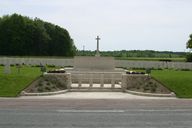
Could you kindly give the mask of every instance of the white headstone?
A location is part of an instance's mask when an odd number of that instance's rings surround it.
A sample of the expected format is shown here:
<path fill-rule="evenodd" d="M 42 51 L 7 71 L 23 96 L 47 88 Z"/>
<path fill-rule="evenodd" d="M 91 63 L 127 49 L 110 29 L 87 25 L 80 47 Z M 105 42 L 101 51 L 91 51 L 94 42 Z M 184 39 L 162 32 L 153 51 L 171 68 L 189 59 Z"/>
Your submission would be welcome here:
<path fill-rule="evenodd" d="M 11 73 L 10 64 L 8 62 L 4 67 L 4 73 L 6 74 L 10 74 Z"/>

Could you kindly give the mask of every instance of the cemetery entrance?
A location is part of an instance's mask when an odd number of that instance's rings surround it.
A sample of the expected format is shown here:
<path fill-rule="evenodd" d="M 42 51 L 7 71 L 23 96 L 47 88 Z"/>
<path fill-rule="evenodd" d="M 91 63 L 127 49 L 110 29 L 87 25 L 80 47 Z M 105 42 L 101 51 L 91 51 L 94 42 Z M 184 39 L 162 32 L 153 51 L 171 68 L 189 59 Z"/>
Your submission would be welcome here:
<path fill-rule="evenodd" d="M 75 72 L 71 73 L 71 83 L 72 81 L 71 87 L 71 91 L 122 91 L 121 87 L 122 73 L 114 72 Z"/>

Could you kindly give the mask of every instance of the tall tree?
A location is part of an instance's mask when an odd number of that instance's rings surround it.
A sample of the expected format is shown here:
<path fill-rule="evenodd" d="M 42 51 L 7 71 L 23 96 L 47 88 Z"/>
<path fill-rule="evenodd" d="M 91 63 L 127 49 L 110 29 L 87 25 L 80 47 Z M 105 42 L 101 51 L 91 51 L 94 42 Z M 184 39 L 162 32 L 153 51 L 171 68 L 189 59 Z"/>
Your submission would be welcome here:
<path fill-rule="evenodd" d="M 190 38 L 187 43 L 186 46 L 187 48 L 192 49 L 192 34 L 188 37 Z M 188 62 L 192 62 L 192 53 L 188 53 L 186 56 L 187 63 Z"/>
<path fill-rule="evenodd" d="M 189 36 L 190 38 L 187 43 L 187 48 L 190 48 L 191 50 L 192 46 L 192 34 Z"/>
<path fill-rule="evenodd" d="M 41 20 L 37 18 L 33 19 L 16 14 L 12 14 L 14 15 L 7 15 L 0 18 L 0 55 L 24 56 L 74 56 L 76 51 L 76 48 L 71 37 L 70 36 L 67 30 L 63 28 L 58 26 Z"/>

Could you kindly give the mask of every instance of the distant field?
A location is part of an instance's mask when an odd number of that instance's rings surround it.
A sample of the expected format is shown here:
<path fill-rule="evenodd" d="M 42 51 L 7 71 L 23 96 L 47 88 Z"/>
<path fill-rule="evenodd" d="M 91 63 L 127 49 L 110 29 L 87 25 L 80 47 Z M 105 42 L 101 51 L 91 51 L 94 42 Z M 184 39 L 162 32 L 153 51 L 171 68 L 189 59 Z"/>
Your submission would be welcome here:
<path fill-rule="evenodd" d="M 174 62 L 183 62 L 187 60 L 184 58 L 156 58 L 142 57 L 117 57 L 114 59 L 121 60 L 129 60 L 142 61 L 140 60 L 147 61 L 155 61 L 166 60 L 170 60 Z"/>
<path fill-rule="evenodd" d="M 40 69 L 36 67 L 29 67 L 25 66 L 20 69 L 20 73 L 18 73 L 17 69 L 15 67 L 11 67 L 11 74 L 4 74 L 3 71 L 4 70 L 2 66 L 0 66 L 0 96 L 5 97 L 14 97 L 18 95 L 22 90 L 36 78 L 41 74 Z"/>
<path fill-rule="evenodd" d="M 182 71 L 166 70 L 153 70 L 152 72 L 152 76 L 153 76 L 158 80 L 160 81 L 167 87 L 171 90 L 175 92 L 177 96 L 177 97 L 184 98 L 192 98 L 192 71 Z"/>

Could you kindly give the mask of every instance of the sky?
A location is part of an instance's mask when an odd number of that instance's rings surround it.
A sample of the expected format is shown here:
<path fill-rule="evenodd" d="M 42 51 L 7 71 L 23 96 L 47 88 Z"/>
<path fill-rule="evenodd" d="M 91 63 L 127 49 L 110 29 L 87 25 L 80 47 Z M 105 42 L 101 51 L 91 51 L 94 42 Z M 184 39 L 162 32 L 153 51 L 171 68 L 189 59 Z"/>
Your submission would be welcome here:
<path fill-rule="evenodd" d="M 169 51 L 188 51 L 186 48 L 186 43 L 189 39 L 189 35 L 192 34 L 192 18 L 191 14 L 192 10 L 192 0 L 0 0 L 0 16 L 16 13 L 33 18 L 37 17 L 43 20 L 60 26 L 68 30 L 77 48 L 81 51 L 85 46 L 85 50 L 96 50 L 96 36 L 100 36 L 100 50 L 104 51 L 123 50 L 146 50 Z"/>

